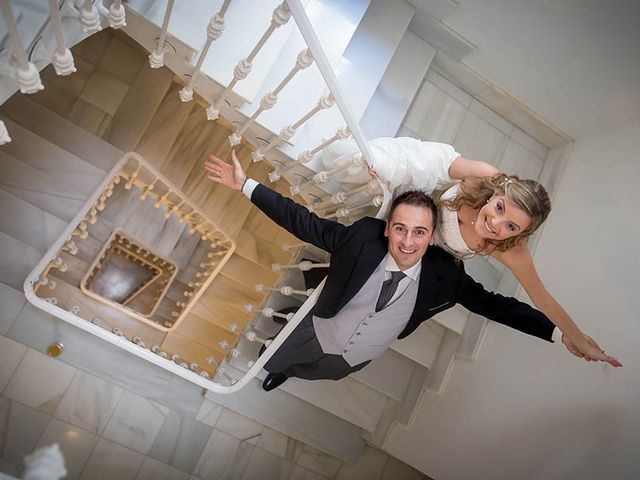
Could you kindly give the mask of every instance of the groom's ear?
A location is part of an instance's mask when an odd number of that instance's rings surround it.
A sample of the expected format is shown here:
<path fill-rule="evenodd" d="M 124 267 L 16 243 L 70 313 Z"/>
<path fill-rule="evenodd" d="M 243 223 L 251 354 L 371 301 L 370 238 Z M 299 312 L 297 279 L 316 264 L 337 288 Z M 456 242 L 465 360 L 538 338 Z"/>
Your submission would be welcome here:
<path fill-rule="evenodd" d="M 387 220 L 385 225 L 384 236 L 387 237 L 389 236 L 389 221 Z"/>

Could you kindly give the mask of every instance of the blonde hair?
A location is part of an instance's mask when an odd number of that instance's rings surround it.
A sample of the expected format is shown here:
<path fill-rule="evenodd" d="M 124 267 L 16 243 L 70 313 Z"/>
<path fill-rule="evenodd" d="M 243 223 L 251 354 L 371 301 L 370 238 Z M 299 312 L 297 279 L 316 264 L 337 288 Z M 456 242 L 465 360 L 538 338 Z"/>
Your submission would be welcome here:
<path fill-rule="evenodd" d="M 518 207 L 530 216 L 531 224 L 517 235 L 502 240 L 484 239 L 483 250 L 490 246 L 499 251 L 505 251 L 525 241 L 547 218 L 551 210 L 551 203 L 547 192 L 543 186 L 534 180 L 523 180 L 516 176 L 507 176 L 501 173 L 491 177 L 468 177 L 463 180 L 458 190 L 458 194 L 453 198 L 439 201 L 442 206 L 454 211 L 459 211 L 464 204 L 475 210 L 482 208 L 495 194 L 504 195 Z"/>

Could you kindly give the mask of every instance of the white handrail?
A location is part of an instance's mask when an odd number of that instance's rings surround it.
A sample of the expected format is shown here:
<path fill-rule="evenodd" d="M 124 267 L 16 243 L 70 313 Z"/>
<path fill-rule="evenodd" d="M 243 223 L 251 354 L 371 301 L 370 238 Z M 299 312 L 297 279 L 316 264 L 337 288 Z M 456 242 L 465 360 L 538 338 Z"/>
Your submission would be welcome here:
<path fill-rule="evenodd" d="M 324 80 L 334 98 L 337 105 L 366 161 L 370 165 L 372 165 L 373 155 L 361 130 L 357 119 L 351 110 L 337 78 L 308 18 L 300 0 L 286 0 L 289 7 L 300 32 L 312 54 Z"/>

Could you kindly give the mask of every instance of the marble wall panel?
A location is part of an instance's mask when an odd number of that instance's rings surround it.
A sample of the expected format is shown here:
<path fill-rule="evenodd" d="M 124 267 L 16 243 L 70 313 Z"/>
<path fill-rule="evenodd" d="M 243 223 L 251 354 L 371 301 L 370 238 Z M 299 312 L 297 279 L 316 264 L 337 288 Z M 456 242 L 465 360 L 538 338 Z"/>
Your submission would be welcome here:
<path fill-rule="evenodd" d="M 170 411 L 157 435 L 148 455 L 160 461 L 178 468 L 184 471 L 190 472 L 194 470 L 212 432 L 212 427 L 173 411 Z"/>
<path fill-rule="evenodd" d="M 189 474 L 171 466 L 162 463 L 152 458 L 147 457 L 144 462 L 135 480 L 189 480 Z"/>
<path fill-rule="evenodd" d="M 524 179 L 530 179 L 537 180 L 544 164 L 542 160 L 513 140 L 510 140 L 507 144 L 504 152 L 497 166 L 502 171 L 509 174 L 515 174 Z"/>
<path fill-rule="evenodd" d="M 513 124 L 512 124 L 503 117 L 482 103 L 474 99 L 469 106 L 469 111 L 481 118 L 508 136 L 510 136 L 514 128 Z"/>
<path fill-rule="evenodd" d="M 515 126 L 511 135 L 511 139 L 515 141 L 535 155 L 541 160 L 545 160 L 549 151 L 549 148 L 531 136 L 520 129 Z"/>
<path fill-rule="evenodd" d="M 25 304 L 26 298 L 22 292 L 0 282 L 0 335 L 6 335 Z"/>
<path fill-rule="evenodd" d="M 22 465 L 10 462 L 0 458 L 0 472 L 14 477 L 19 478 L 22 470 Z"/>
<path fill-rule="evenodd" d="M 440 74 L 433 70 L 430 70 L 425 79 L 441 90 L 446 94 L 468 109 L 473 101 L 473 97 Z"/>
<path fill-rule="evenodd" d="M 23 457 L 32 451 L 50 420 L 50 416 L 0 396 L 0 458 L 15 464 L 21 465 Z"/>
<path fill-rule="evenodd" d="M 424 480 L 424 475 L 410 466 L 390 456 L 386 465 L 382 476 L 379 480 Z"/>
<path fill-rule="evenodd" d="M 215 426 L 221 414 L 224 409 L 221 405 L 215 403 L 207 399 L 205 399 L 202 403 L 199 410 L 196 415 L 196 420 L 197 420 L 211 426 Z"/>
<path fill-rule="evenodd" d="M 425 140 L 447 143 L 452 143 L 465 117 L 467 108 L 428 81 L 425 81 L 405 120 L 404 125 L 418 133 L 419 137 Z"/>
<path fill-rule="evenodd" d="M 98 437 L 82 429 L 76 427 L 68 423 L 53 418 L 49 423 L 38 443 L 35 448 L 39 448 L 51 445 L 55 443 L 59 445 L 65 460 L 65 466 L 68 472 L 64 479 L 71 480 L 78 478 L 90 455 L 94 449 L 98 441 Z"/>
<path fill-rule="evenodd" d="M 293 464 L 281 458 L 259 448 L 255 448 L 241 477 L 241 480 L 277 480 L 289 478 L 290 474 L 293 469 Z"/>
<path fill-rule="evenodd" d="M 169 411 L 167 408 L 138 395 L 125 391 L 104 432 L 103 437 L 126 446 L 145 455 L 151 447 Z"/>
<path fill-rule="evenodd" d="M 211 435 L 194 471 L 195 475 L 205 480 L 234 479 L 239 479 L 246 466 L 255 447 L 246 442 L 242 442 L 234 437 L 218 430 L 214 430 Z"/>
<path fill-rule="evenodd" d="M 217 430 L 227 433 L 242 441 L 247 441 L 248 443 L 255 444 L 263 429 L 263 425 L 251 419 L 225 408 L 215 426 Z"/>
<path fill-rule="evenodd" d="M 305 445 L 297 459 L 297 464 L 305 468 L 328 478 L 334 478 L 342 462 L 338 459 L 330 456 L 312 447 Z"/>
<path fill-rule="evenodd" d="M 496 165 L 502 154 L 506 146 L 508 138 L 507 135 L 473 112 L 467 112 L 464 120 L 454 140 L 453 144 L 457 151 L 464 157 L 476 160 L 481 160 Z"/>
<path fill-rule="evenodd" d="M 77 370 L 77 369 L 34 350 L 29 350 L 21 361 L 3 394 L 8 398 L 19 402 L 49 415 L 53 414 Z"/>
<path fill-rule="evenodd" d="M 109 441 L 105 439 L 101 439 L 89 459 L 80 477 L 81 480 L 135 480 L 144 460 L 144 456 L 127 448 Z"/>
<path fill-rule="evenodd" d="M 257 443 L 258 447 L 266 451 L 283 458 L 295 464 L 295 462 L 303 447 L 302 443 L 294 439 L 272 429 L 265 427 L 260 436 Z"/>
<path fill-rule="evenodd" d="M 293 469 L 290 476 L 287 480 L 323 480 L 327 477 L 324 477 L 311 471 L 297 465 L 294 465 Z M 353 478 L 360 478 L 358 477 L 350 477 Z"/>
<path fill-rule="evenodd" d="M 389 458 L 385 452 L 367 446 L 357 463 L 353 464 L 349 464 L 343 463 L 340 468 L 335 478 L 337 480 L 350 480 L 356 478 L 360 480 L 378 480 L 381 476 L 384 470 L 386 464 Z"/>
<path fill-rule="evenodd" d="M 0 393 L 3 391 L 10 379 L 14 373 L 16 368 L 26 353 L 28 348 L 4 336 L 0 336 Z"/>
<path fill-rule="evenodd" d="M 102 434 L 124 391 L 121 387 L 100 379 L 83 371 L 79 371 L 66 392 L 56 411 L 55 416 L 71 424 L 97 434 Z"/>

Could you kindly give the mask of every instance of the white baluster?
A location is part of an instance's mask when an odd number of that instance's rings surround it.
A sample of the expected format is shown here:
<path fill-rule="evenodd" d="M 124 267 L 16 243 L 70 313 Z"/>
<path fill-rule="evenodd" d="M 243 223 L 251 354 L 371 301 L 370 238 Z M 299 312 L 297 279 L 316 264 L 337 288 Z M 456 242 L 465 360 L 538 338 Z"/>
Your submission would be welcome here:
<path fill-rule="evenodd" d="M 51 21 L 56 41 L 56 48 L 54 52 L 52 62 L 57 74 L 63 76 L 76 72 L 73 57 L 70 50 L 65 47 L 63 35 L 63 28 L 57 0 L 49 0 L 49 5 L 51 17 Z"/>
<path fill-rule="evenodd" d="M 301 243 L 292 244 L 288 244 L 286 243 L 281 245 L 282 250 L 287 251 L 295 250 L 301 248 L 307 247 L 309 243 L 303 242 Z"/>
<path fill-rule="evenodd" d="M 126 26 L 125 10 L 121 3 L 121 0 L 114 0 L 108 11 L 108 15 L 107 15 L 111 28 L 115 29 L 119 29 Z"/>
<path fill-rule="evenodd" d="M 311 295 L 314 289 L 301 290 L 297 290 L 290 286 L 284 286 L 277 288 L 273 288 L 267 287 L 262 284 L 256 284 L 255 287 L 256 291 L 261 292 L 269 291 L 270 292 L 277 292 L 285 296 L 290 296 L 296 294 L 307 296 Z"/>
<path fill-rule="evenodd" d="M 229 355 L 234 359 L 241 359 L 245 361 L 246 363 L 246 367 L 251 369 L 252 365 L 253 367 L 254 361 L 247 358 L 243 356 L 239 349 L 235 348 L 231 350 Z"/>
<path fill-rule="evenodd" d="M 255 342 L 263 344 L 267 346 L 272 342 L 271 338 L 266 340 L 261 338 L 254 332 L 245 332 L 244 336 L 247 340 L 251 342 Z"/>
<path fill-rule="evenodd" d="M 364 209 L 371 207 L 378 207 L 382 206 L 383 202 L 383 195 L 376 195 L 376 196 L 364 203 L 352 207 L 346 208 L 339 208 L 334 212 L 323 217 L 327 219 L 336 218 L 344 218 L 352 216 L 357 212 Z"/>
<path fill-rule="evenodd" d="M 48 265 L 52 268 L 56 268 L 62 272 L 65 272 L 68 268 L 67 266 L 60 257 L 56 257 L 56 258 L 52 260 Z"/>
<path fill-rule="evenodd" d="M 277 263 L 272 264 L 272 269 L 275 271 L 279 271 L 283 269 L 298 269 L 302 271 L 308 271 L 315 268 L 325 268 L 329 267 L 329 263 L 314 263 L 305 260 L 297 264 L 288 264 L 284 265 Z"/>
<path fill-rule="evenodd" d="M 282 90 L 293 78 L 298 72 L 310 66 L 314 62 L 309 50 L 305 50 L 298 54 L 296 62 L 294 66 L 290 71 L 276 87 L 272 92 L 267 92 L 262 98 L 260 102 L 260 106 L 243 126 L 235 131 L 229 138 L 230 144 L 234 146 L 239 144 L 243 135 L 246 131 L 255 121 L 260 114 L 264 111 L 272 108 L 277 104 L 278 95 Z"/>
<path fill-rule="evenodd" d="M 140 200 L 145 200 L 147 196 L 151 193 L 154 187 L 158 181 L 158 178 L 154 178 L 153 182 L 150 184 L 144 187 L 141 195 L 140 196 Z"/>
<path fill-rule="evenodd" d="M 233 384 L 237 383 L 237 379 L 235 379 L 228 374 L 226 372 L 225 368 L 221 366 L 219 367 L 218 367 L 216 371 L 216 375 L 219 375 L 226 379 L 232 384 Z"/>
<path fill-rule="evenodd" d="M 135 169 L 131 174 L 129 179 L 124 186 L 126 190 L 130 190 L 133 186 L 136 179 L 139 175 L 139 172 L 142 165 L 138 164 Z M 113 190 L 113 185 L 111 185 L 111 190 Z"/>
<path fill-rule="evenodd" d="M 78 248 L 74 241 L 70 239 L 68 239 L 65 243 L 62 248 L 62 250 L 67 252 L 72 255 L 76 255 L 78 252 Z"/>
<path fill-rule="evenodd" d="M 351 161 L 327 171 L 321 171 L 314 175 L 311 180 L 290 187 L 290 190 L 293 195 L 299 194 L 311 185 L 318 185 L 325 182 L 343 172 L 349 170 L 349 174 L 353 175 L 364 166 L 365 163 L 362 156 L 358 155 Z"/>
<path fill-rule="evenodd" d="M 7 129 L 6 126 L 2 120 L 0 120 L 0 145 L 3 145 L 12 141 L 11 137 L 10 137 Z"/>
<path fill-rule="evenodd" d="M 270 181 L 273 182 L 281 178 L 282 175 L 300 164 L 306 164 L 320 151 L 338 140 L 348 138 L 351 134 L 348 126 L 340 129 L 330 138 L 311 150 L 306 150 L 299 154 L 297 160 L 286 166 L 272 171 L 268 176 Z"/>
<path fill-rule="evenodd" d="M 11 6 L 8 1 L 0 1 L 0 10 L 4 18 L 11 41 L 13 56 L 18 65 L 8 73 L 13 75 L 18 83 L 21 93 L 26 94 L 32 94 L 44 89 L 36 66 L 28 60 L 27 55 L 22 47 L 16 23 Z"/>
<path fill-rule="evenodd" d="M 168 0 L 161 31 L 156 50 L 152 52 L 149 56 L 150 66 L 155 69 L 161 68 L 164 64 L 165 45 L 165 41 L 167 33 L 169 21 L 172 12 L 174 0 Z"/>
<path fill-rule="evenodd" d="M 314 203 L 309 206 L 309 211 L 315 211 L 337 205 L 343 204 L 349 198 L 361 193 L 370 194 L 378 190 L 378 184 L 376 180 L 370 180 L 370 181 L 348 192 L 344 191 L 337 192 L 336 194 L 330 196 L 326 199 L 322 201 Z"/>
<path fill-rule="evenodd" d="M 335 102 L 332 95 L 330 94 L 318 100 L 317 105 L 297 121 L 281 130 L 279 136 L 272 138 L 269 144 L 265 148 L 260 148 L 252 153 L 252 157 L 254 162 L 263 160 L 266 153 L 274 148 L 287 142 L 294 136 L 299 127 L 310 119 L 321 110 L 329 108 L 334 105 Z"/>
<path fill-rule="evenodd" d="M 255 313 L 259 312 L 263 315 L 268 318 L 276 317 L 285 319 L 288 321 L 293 317 L 294 313 L 284 314 L 276 311 L 272 308 L 267 307 L 267 308 L 260 309 L 251 304 L 247 304 L 243 306 L 245 310 L 250 313 Z"/>
<path fill-rule="evenodd" d="M 79 11 L 79 16 L 81 25 L 84 32 L 90 34 L 100 31 L 102 28 L 100 22 L 100 15 L 98 11 L 98 7 L 95 5 L 93 5 L 91 0 L 85 0 L 82 6 Z"/>
<path fill-rule="evenodd" d="M 193 100 L 193 89 L 196 78 L 200 71 L 202 64 L 208 53 L 211 44 L 221 36 L 225 27 L 225 15 L 231 0 L 225 0 L 220 10 L 211 18 L 207 28 L 207 39 L 198 59 L 190 78 L 188 84 L 179 91 L 179 96 L 182 102 L 187 102 Z"/>
<path fill-rule="evenodd" d="M 172 208 L 167 210 L 164 215 L 165 218 L 169 218 L 173 213 L 177 213 L 181 206 L 185 203 L 185 199 L 182 199 L 181 201 L 174 204 Z"/>
<path fill-rule="evenodd" d="M 251 70 L 253 60 L 270 36 L 275 30 L 289 21 L 291 15 L 288 5 L 283 1 L 274 11 L 271 22 L 269 26 L 247 57 L 239 62 L 234 69 L 234 78 L 217 99 L 214 105 L 208 107 L 206 112 L 208 120 L 216 120 L 219 116 L 221 106 L 228 94 L 239 81 L 247 77 Z"/>

